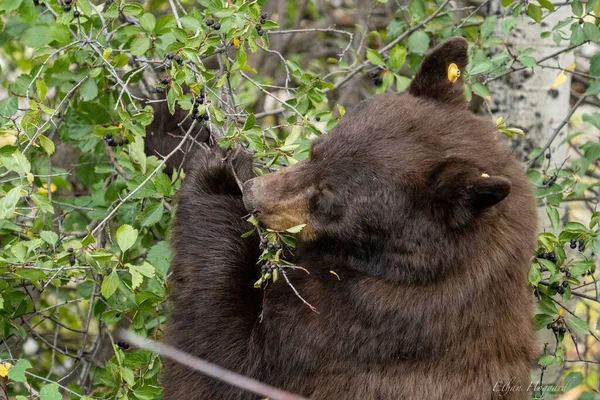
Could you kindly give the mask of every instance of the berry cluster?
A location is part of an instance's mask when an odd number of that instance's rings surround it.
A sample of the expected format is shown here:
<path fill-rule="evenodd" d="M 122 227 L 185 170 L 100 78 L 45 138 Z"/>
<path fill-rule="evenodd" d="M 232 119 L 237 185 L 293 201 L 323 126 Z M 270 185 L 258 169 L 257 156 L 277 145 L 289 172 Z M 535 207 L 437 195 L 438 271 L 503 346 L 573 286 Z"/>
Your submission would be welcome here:
<path fill-rule="evenodd" d="M 215 22 L 212 18 L 211 20 L 210 18 L 205 20 L 205 24 L 209 27 L 212 27 L 216 31 L 220 30 L 221 28 L 221 24 L 217 22 Z"/>
<path fill-rule="evenodd" d="M 263 13 L 260 18 L 259 23 L 255 26 L 257 33 L 259 36 L 263 36 L 264 32 L 261 25 L 265 23 L 267 18 L 267 14 L 265 13 Z"/>
<path fill-rule="evenodd" d="M 371 76 L 373 81 L 373 84 L 376 86 L 380 86 L 384 83 L 383 82 L 382 74 L 384 70 L 382 67 L 378 67 L 378 68 L 371 72 Z"/>
<path fill-rule="evenodd" d="M 274 262 L 270 262 L 261 266 L 261 271 L 264 276 L 264 279 L 267 280 L 271 278 L 274 271 L 275 270 L 279 267 L 277 263 Z"/>
<path fill-rule="evenodd" d="M 167 52 L 165 55 L 165 59 L 169 61 L 174 60 L 178 65 L 182 65 L 183 64 L 183 60 L 181 56 L 178 54 L 176 55 L 170 52 Z"/>
<path fill-rule="evenodd" d="M 72 7 L 73 0 L 64 0 L 63 3 L 63 11 L 67 12 L 71 11 Z M 78 14 L 80 13 L 78 11 L 74 11 Z M 75 16 L 78 17 L 79 15 Z"/>
<path fill-rule="evenodd" d="M 68 248 L 67 251 L 69 254 L 69 262 L 70 266 L 74 266 L 76 262 L 76 258 L 74 253 L 74 249 L 72 248 Z"/>
<path fill-rule="evenodd" d="M 260 246 L 261 249 L 265 249 L 269 251 L 277 251 L 281 249 L 282 248 L 281 244 L 277 243 L 270 243 L 267 238 L 262 238 Z"/>
<path fill-rule="evenodd" d="M 557 260 L 556 255 L 554 252 L 542 252 L 537 255 L 537 257 L 541 259 L 545 259 L 554 263 L 556 263 Z"/>
<path fill-rule="evenodd" d="M 192 115 L 195 119 L 208 121 L 210 117 L 209 116 L 208 112 L 204 112 L 203 114 L 199 115 L 199 106 L 205 103 L 206 97 L 206 90 L 204 87 L 201 91 L 200 95 L 191 98 L 192 108 Z"/>
<path fill-rule="evenodd" d="M 127 145 L 130 143 L 128 139 L 123 140 L 117 139 L 119 140 L 115 140 L 115 139 L 111 133 L 107 133 L 104 138 L 107 144 L 111 147 L 115 147 L 120 146 Z"/>
<path fill-rule="evenodd" d="M 564 335 L 567 331 L 566 327 L 564 325 L 563 321 L 559 319 L 551 323 L 547 324 L 546 328 L 553 331 L 554 334 L 562 334 Z"/>
<path fill-rule="evenodd" d="M 578 239 L 580 240 L 575 239 L 571 239 L 570 242 L 570 248 L 572 249 L 579 248 L 577 249 L 581 252 L 584 252 L 585 250 L 585 240 L 582 238 Z"/>

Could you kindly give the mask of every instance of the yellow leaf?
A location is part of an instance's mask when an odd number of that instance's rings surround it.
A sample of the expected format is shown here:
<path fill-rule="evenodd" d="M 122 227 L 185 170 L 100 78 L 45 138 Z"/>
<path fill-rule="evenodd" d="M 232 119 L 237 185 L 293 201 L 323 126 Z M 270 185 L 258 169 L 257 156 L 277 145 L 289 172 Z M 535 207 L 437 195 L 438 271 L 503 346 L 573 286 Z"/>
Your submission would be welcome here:
<path fill-rule="evenodd" d="M 0 133 L 0 148 L 6 146 L 10 146 L 16 143 L 17 139 L 16 136 L 9 133 Z"/>
<path fill-rule="evenodd" d="M 29 184 L 32 184 L 34 180 L 34 175 L 32 173 L 28 173 L 27 176 L 27 180 Z"/>
<path fill-rule="evenodd" d="M 8 372 L 12 366 L 10 363 L 0 363 L 0 377 L 6 377 L 8 376 Z"/>
<path fill-rule="evenodd" d="M 47 183 L 45 183 L 41 186 L 43 187 L 38 188 L 38 193 L 43 194 L 48 194 L 47 185 Z M 57 186 L 53 183 L 52 182 L 50 186 L 50 190 L 53 194 L 57 189 Z"/>
<path fill-rule="evenodd" d="M 338 280 L 341 280 L 339 276 L 335 271 L 331 270 L 329 272 L 335 276 L 336 276 Z"/>
<path fill-rule="evenodd" d="M 562 315 L 563 314 L 565 310 L 564 308 L 560 308 L 558 311 L 558 315 Z"/>
<path fill-rule="evenodd" d="M 577 63 L 573 62 L 568 65 L 570 66 L 567 66 L 566 70 L 571 72 L 575 70 L 576 66 L 576 64 Z"/>
<path fill-rule="evenodd" d="M 552 85 L 552 89 L 554 89 L 561 85 L 562 84 L 567 81 L 567 76 L 563 69 L 558 75 Z"/>
<path fill-rule="evenodd" d="M 239 47 L 240 43 L 240 39 L 237 37 L 236 36 L 233 40 L 233 44 L 235 47 Z"/>

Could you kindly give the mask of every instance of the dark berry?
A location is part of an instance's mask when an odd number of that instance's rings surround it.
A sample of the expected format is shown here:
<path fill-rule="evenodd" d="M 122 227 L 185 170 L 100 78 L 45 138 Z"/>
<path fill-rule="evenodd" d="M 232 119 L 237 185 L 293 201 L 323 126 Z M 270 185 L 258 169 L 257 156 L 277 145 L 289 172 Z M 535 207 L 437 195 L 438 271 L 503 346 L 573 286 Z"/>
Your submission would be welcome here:
<path fill-rule="evenodd" d="M 104 137 L 105 140 L 108 140 L 113 138 L 113 135 L 111 133 L 107 133 Z"/>
<path fill-rule="evenodd" d="M 566 288 L 566 286 L 567 288 L 569 284 L 568 281 L 563 281 L 562 284 L 562 286 Z"/>
<path fill-rule="evenodd" d="M 79 18 L 81 14 L 80 11 L 76 10 L 75 10 L 73 15 L 74 15 L 75 18 Z"/>
<path fill-rule="evenodd" d="M 559 328 L 555 325 L 553 323 L 552 330 L 555 334 L 556 333 L 558 332 Z"/>
<path fill-rule="evenodd" d="M 547 324 L 546 328 L 548 329 L 552 329 L 552 325 L 553 327 L 552 323 L 548 323 L 550 324 Z"/>
<path fill-rule="evenodd" d="M 108 273 L 106 274 L 111 274 L 113 271 L 114 270 L 110 267 L 108 267 L 106 272 Z"/>
<path fill-rule="evenodd" d="M 183 60 L 181 56 L 178 55 L 174 57 L 174 59 L 180 66 L 183 62 Z"/>
<path fill-rule="evenodd" d="M 39 4 L 39 0 L 34 0 L 33 2 L 35 6 L 39 6 L 40 2 Z"/>
<path fill-rule="evenodd" d="M 216 23 L 213 25 L 213 29 L 217 31 L 220 30 L 221 26 L 221 24 L 220 23 Z"/>
<path fill-rule="evenodd" d="M 196 105 L 195 105 L 192 110 L 192 115 L 194 115 L 194 116 L 198 114 L 198 109 Z"/>
<path fill-rule="evenodd" d="M 165 57 L 170 60 L 171 60 L 175 57 L 173 53 L 168 52 L 168 53 L 165 54 Z"/>
<path fill-rule="evenodd" d="M 260 36 L 263 36 L 264 32 L 261 30 L 257 30 L 257 34 Z"/>
<path fill-rule="evenodd" d="M 206 96 L 206 88 L 203 87 L 201 90 L 201 91 L 200 95 L 205 98 Z"/>
<path fill-rule="evenodd" d="M 67 252 L 69 253 L 73 253 L 74 251 L 74 249 L 70 247 L 71 248 L 67 248 Z"/>
<path fill-rule="evenodd" d="M 202 118 L 206 121 L 208 121 L 210 117 L 209 118 L 209 114 L 206 112 L 205 112 L 202 117 L 204 117 Z"/>
<path fill-rule="evenodd" d="M 560 286 L 556 289 L 558 293 L 562 295 L 563 293 L 564 295 L 565 291 L 564 287 Z"/>
<path fill-rule="evenodd" d="M 109 146 L 112 147 L 116 147 L 117 145 L 117 144 L 113 138 L 110 139 L 106 141 Z"/>
<path fill-rule="evenodd" d="M 321 119 L 318 115 L 315 119 L 318 123 Z"/>
<path fill-rule="evenodd" d="M 116 341 L 115 344 L 120 348 L 123 350 L 128 350 L 130 349 L 130 345 L 128 343 L 119 341 Z"/>
<path fill-rule="evenodd" d="M 257 29 L 255 30 L 262 30 L 262 25 L 260 24 L 256 24 L 255 28 Z"/>
<path fill-rule="evenodd" d="M 571 239 L 570 243 L 570 247 L 571 249 L 575 249 L 577 246 L 576 240 L 575 239 Z"/>
<path fill-rule="evenodd" d="M 210 27 L 211 26 L 215 24 L 213 23 L 215 23 L 213 19 L 206 19 L 205 22 L 206 25 Z"/>
<path fill-rule="evenodd" d="M 72 254 L 69 256 L 69 260 L 70 266 L 74 266 L 76 261 L 75 256 L 76 255 Z"/>
<path fill-rule="evenodd" d="M 558 260 L 557 259 L 556 256 L 554 252 L 550 252 L 546 254 L 546 259 L 554 263 Z"/>
<path fill-rule="evenodd" d="M 137 124 L 137 120 L 133 119 L 132 118 L 131 122 L 134 126 L 135 125 Z"/>
<path fill-rule="evenodd" d="M 585 244 L 585 240 L 582 238 L 581 237 L 578 241 L 579 246 L 581 246 Z"/>
<path fill-rule="evenodd" d="M 64 0 L 64 4 L 68 5 L 72 4 L 72 1 L 74 0 Z"/>
<path fill-rule="evenodd" d="M 571 277 L 571 274 L 568 270 L 567 272 L 566 270 L 565 275 L 567 278 Z"/>
<path fill-rule="evenodd" d="M 548 184 L 548 180 L 543 180 L 542 184 L 544 185 L 542 186 L 547 186 Z"/>
<path fill-rule="evenodd" d="M 164 85 L 167 85 L 168 84 L 168 80 L 165 78 L 164 78 L 160 80 L 160 83 Z"/>
<path fill-rule="evenodd" d="M 163 87 L 157 86 L 156 88 L 155 86 L 155 91 L 158 93 L 164 93 L 165 89 Z"/>
<path fill-rule="evenodd" d="M 559 270 L 563 273 L 567 271 L 567 270 L 565 266 L 561 266 Z"/>
<path fill-rule="evenodd" d="M 267 13 L 263 13 L 260 18 L 266 20 L 268 16 Z"/>
<path fill-rule="evenodd" d="M 550 159 L 551 158 L 551 154 L 550 153 L 546 153 L 545 157 L 546 159 Z"/>
<path fill-rule="evenodd" d="M 203 104 L 204 100 L 204 97 L 202 96 L 197 96 L 195 100 L 196 100 L 196 104 Z"/>
<path fill-rule="evenodd" d="M 565 334 L 567 330 L 566 329 L 564 326 L 561 326 L 558 330 L 559 333 L 561 334 Z"/>
<path fill-rule="evenodd" d="M 376 77 L 373 82 L 375 86 L 381 86 L 383 83 L 383 79 L 380 77 Z"/>
<path fill-rule="evenodd" d="M 271 251 L 274 250 L 274 245 L 271 243 L 270 242 L 267 246 L 267 250 Z"/>
<path fill-rule="evenodd" d="M 63 8 L 63 9 L 65 12 L 69 12 L 72 8 L 71 5 L 65 5 Z"/>
<path fill-rule="evenodd" d="M 282 248 L 281 244 L 277 243 L 274 245 L 275 250 L 280 250 Z"/>

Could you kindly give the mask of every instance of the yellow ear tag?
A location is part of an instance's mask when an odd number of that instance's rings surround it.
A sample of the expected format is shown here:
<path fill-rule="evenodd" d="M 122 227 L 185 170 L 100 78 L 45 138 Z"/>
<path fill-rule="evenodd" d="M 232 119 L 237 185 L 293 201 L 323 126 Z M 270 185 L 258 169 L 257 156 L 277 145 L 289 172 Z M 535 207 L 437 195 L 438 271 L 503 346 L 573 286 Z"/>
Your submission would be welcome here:
<path fill-rule="evenodd" d="M 455 63 L 451 63 L 448 67 L 447 72 L 447 76 L 449 81 L 453 83 L 457 81 L 457 80 L 460 76 L 460 71 L 458 67 Z"/>

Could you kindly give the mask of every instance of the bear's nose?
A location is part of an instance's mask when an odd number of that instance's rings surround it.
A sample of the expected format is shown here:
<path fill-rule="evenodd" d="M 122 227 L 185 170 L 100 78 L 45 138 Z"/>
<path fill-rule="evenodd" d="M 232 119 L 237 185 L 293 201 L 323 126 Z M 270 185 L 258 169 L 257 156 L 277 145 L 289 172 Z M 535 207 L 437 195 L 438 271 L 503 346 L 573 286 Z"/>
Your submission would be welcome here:
<path fill-rule="evenodd" d="M 258 208 L 258 203 L 255 195 L 253 189 L 255 182 L 256 177 L 247 181 L 243 185 L 243 202 L 246 209 L 249 213 L 254 214 L 259 211 Z"/>

